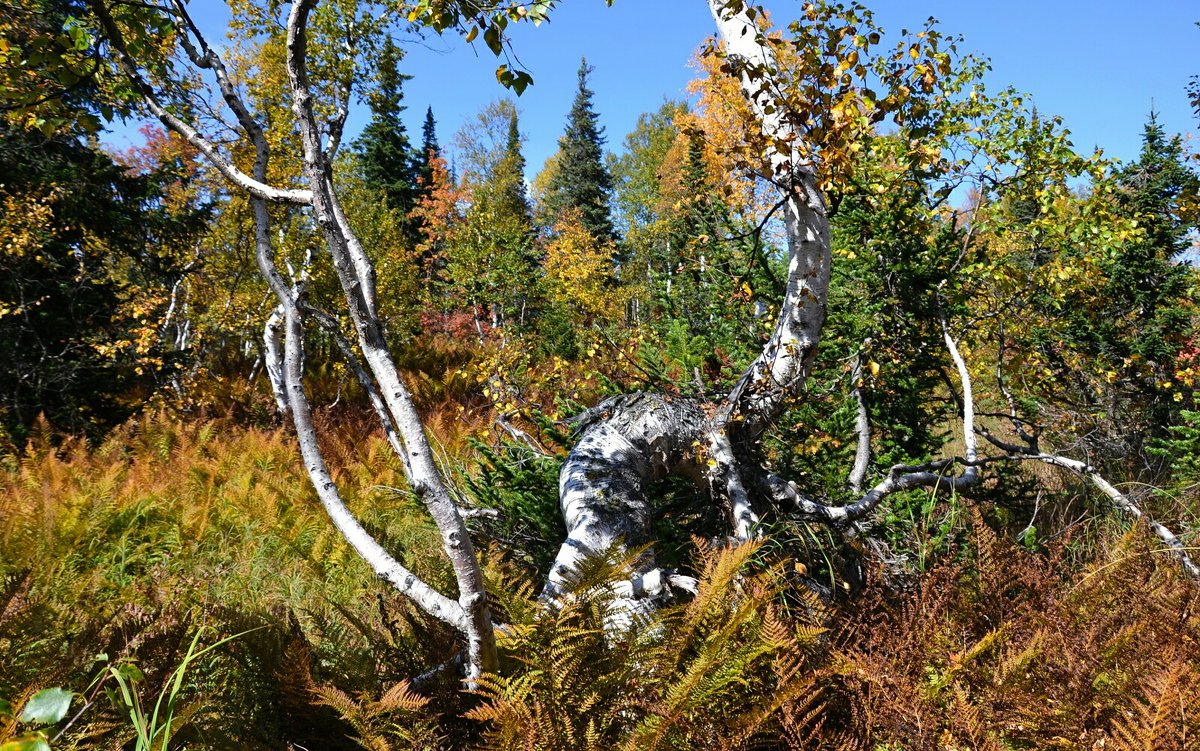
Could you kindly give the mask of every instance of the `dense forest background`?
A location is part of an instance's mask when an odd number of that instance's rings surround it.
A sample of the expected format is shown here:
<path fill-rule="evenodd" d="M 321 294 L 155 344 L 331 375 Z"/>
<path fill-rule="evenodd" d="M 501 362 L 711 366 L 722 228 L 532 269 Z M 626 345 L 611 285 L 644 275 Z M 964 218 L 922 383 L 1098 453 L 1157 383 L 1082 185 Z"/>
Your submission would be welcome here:
<path fill-rule="evenodd" d="M 700 54 L 690 100 L 663 102 L 614 145 L 599 124 L 584 60 L 556 154 L 529 180 L 517 99 L 497 99 L 455 135 L 440 133 L 431 108 L 418 135 L 405 127 L 404 49 L 383 35 L 349 79 L 371 119 L 337 154 L 334 174 L 344 209 L 375 264 L 385 333 L 475 542 L 500 633 L 501 669 L 465 691 L 455 671 L 456 636 L 373 575 L 328 521 L 306 476 L 269 370 L 281 317 L 254 265 L 255 207 L 179 135 L 150 124 L 142 146 L 114 152 L 97 139 L 102 123 L 138 112 L 135 98 L 105 77 L 83 4 L 42 0 L 0 8 L 0 707 L 0 748 L 531 748 L 1196 749 L 1200 743 L 1200 592 L 1176 555 L 1088 479 L 1100 475 L 1192 550 L 1200 528 L 1197 304 L 1198 156 L 1148 112 L 1139 157 L 1123 164 L 1075 149 L 1061 120 L 1043 116 L 1017 92 L 983 86 L 984 62 L 962 54 L 938 26 L 883 41 L 865 8 L 820 3 L 778 55 L 788 97 L 803 98 L 824 176 L 835 257 L 823 341 L 804 392 L 755 447 L 759 458 L 820 503 L 845 506 L 892 469 L 963 453 L 963 391 L 946 338 L 968 362 L 980 431 L 1074 457 L 1083 474 L 1036 462 L 995 461 L 986 480 L 963 495 L 937 486 L 897 492 L 849 531 L 769 512 L 755 540 L 731 545 L 723 511 L 694 487 L 671 479 L 654 488 L 657 559 L 699 583 L 628 630 L 613 631 L 606 604 L 628 561 L 615 554 L 582 570 L 577 595 L 549 606 L 537 597 L 564 535 L 557 477 L 580 413 L 609 397 L 646 391 L 706 402 L 730 391 L 770 336 L 788 272 L 773 190 L 749 157 L 765 148 L 717 55 Z M 311 211 L 272 204 L 277 263 L 311 308 L 304 368 L 325 456 L 358 520 L 411 571 L 448 592 L 456 585 L 440 539 L 378 426 L 346 348 L 335 273 Z M 271 11 L 237 1 L 225 59 L 254 105 L 278 123 L 288 119 L 281 33 Z M 881 63 L 912 57 L 901 89 L 840 86 L 875 50 Z M 273 181 L 299 180 L 301 138 L 287 126 L 270 131 Z M 855 477 L 860 418 L 870 422 L 869 461 Z M 865 117 L 871 97 L 888 119 Z"/>

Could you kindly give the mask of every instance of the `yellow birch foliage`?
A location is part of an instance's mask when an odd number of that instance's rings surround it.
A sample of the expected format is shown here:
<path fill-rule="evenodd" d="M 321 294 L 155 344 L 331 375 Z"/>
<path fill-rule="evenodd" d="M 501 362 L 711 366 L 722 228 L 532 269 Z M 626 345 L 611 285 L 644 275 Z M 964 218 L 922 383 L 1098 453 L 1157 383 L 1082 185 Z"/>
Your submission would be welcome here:
<path fill-rule="evenodd" d="M 55 234 L 55 229 L 52 225 L 53 217 L 52 205 L 56 198 L 56 191 L 52 190 L 37 194 L 21 194 L 15 195 L 5 192 L 4 186 L 0 184 L 3 210 L 0 214 L 0 254 L 12 258 L 24 258 L 44 245 L 47 239 Z"/>
<path fill-rule="evenodd" d="M 848 189 L 882 122 L 905 134 L 906 162 L 937 171 L 945 168 L 942 150 L 928 141 L 932 135 L 946 136 L 941 130 L 961 120 L 960 103 L 964 89 L 974 83 L 982 67 L 974 58 L 957 56 L 957 40 L 938 32 L 932 19 L 922 31 L 904 36 L 888 47 L 881 47 L 882 33 L 869 10 L 858 4 L 838 5 L 804 3 L 801 20 L 790 23 L 786 34 L 772 31 L 769 17 L 763 12 L 757 21 L 775 60 L 770 106 L 790 123 L 799 139 L 772 142 L 762 134 L 758 118 L 752 113 L 737 77 L 729 73 L 740 73 L 715 43 L 704 50 L 696 63 L 702 75 L 688 87 L 699 100 L 689 123 L 705 135 L 708 162 L 716 175 L 726 175 L 726 201 L 734 209 L 758 214 L 772 207 L 776 192 L 761 171 L 767 149 L 793 153 L 815 166 L 822 190 L 838 194 Z"/>
<path fill-rule="evenodd" d="M 581 216 L 577 210 L 569 209 L 563 212 L 555 226 L 555 236 L 546 247 L 545 271 L 549 295 L 553 301 L 568 308 L 577 323 L 586 324 L 614 315 L 619 309 L 618 302 L 607 288 L 614 249 L 610 242 L 603 242 L 592 236 L 582 224 Z"/>

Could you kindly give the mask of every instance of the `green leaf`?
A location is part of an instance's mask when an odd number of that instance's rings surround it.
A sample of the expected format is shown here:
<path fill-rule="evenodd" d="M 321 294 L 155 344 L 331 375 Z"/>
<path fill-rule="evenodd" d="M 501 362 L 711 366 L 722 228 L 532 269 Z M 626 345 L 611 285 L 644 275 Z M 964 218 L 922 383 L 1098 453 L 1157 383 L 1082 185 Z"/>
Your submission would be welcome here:
<path fill-rule="evenodd" d="M 39 724 L 51 724 L 59 722 L 66 716 L 71 704 L 73 693 L 59 687 L 55 687 L 42 690 L 33 696 L 25 706 L 20 718 L 20 722 Z"/>
<path fill-rule="evenodd" d="M 495 55 L 499 56 L 502 52 L 502 39 L 501 30 L 495 25 L 489 25 L 484 31 L 484 40 L 486 45 Z"/>
<path fill-rule="evenodd" d="M 528 72 L 522 71 L 517 71 L 511 81 L 511 87 L 519 97 L 523 93 L 528 86 L 533 83 L 533 78 Z"/>
<path fill-rule="evenodd" d="M 52 751 L 44 733 L 39 733 L 24 735 L 0 744 L 0 751 Z"/>
<path fill-rule="evenodd" d="M 13 708 L 10 701 L 0 699 L 0 717 L 13 717 Z"/>

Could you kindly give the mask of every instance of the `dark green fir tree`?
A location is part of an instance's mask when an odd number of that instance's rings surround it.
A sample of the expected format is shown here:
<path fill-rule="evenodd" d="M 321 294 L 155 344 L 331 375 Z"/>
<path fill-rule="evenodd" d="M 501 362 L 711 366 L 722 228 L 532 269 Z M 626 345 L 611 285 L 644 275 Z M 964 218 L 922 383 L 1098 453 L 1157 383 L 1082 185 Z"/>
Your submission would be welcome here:
<path fill-rule="evenodd" d="M 417 156 L 417 165 L 416 172 L 419 186 L 428 187 L 432 182 L 432 160 L 442 154 L 436 133 L 436 123 L 431 107 L 428 107 L 422 128 L 422 142 L 420 152 Z"/>
<path fill-rule="evenodd" d="M 1137 221 L 1141 232 L 1111 260 L 1107 296 L 1110 309 L 1096 318 L 1098 344 L 1103 353 L 1114 359 L 1132 358 L 1143 365 L 1142 377 L 1133 379 L 1139 386 L 1156 431 L 1177 417 L 1178 405 L 1173 401 L 1173 388 L 1164 387 L 1171 381 L 1174 359 L 1187 340 L 1191 315 L 1189 302 L 1194 282 L 1194 268 L 1178 261 L 1190 245 L 1189 235 L 1196 227 L 1183 210 L 1186 196 L 1195 196 L 1200 178 L 1189 166 L 1180 136 L 1167 136 L 1153 112 L 1144 128 L 1142 149 L 1138 160 L 1126 166 L 1118 175 L 1121 209 Z"/>
<path fill-rule="evenodd" d="M 521 140 L 517 113 L 514 108 L 509 119 L 508 126 L 505 155 L 497 169 L 498 174 L 496 179 L 500 182 L 502 207 L 506 212 L 514 216 L 523 217 L 526 222 L 530 221 L 531 213 L 530 204 L 524 178 L 526 162 L 521 150 Z"/>
<path fill-rule="evenodd" d="M 578 72 L 578 90 L 569 114 L 566 132 L 559 142 L 560 150 L 558 166 L 551 177 L 545 197 L 545 222 L 552 224 L 563 210 L 574 207 L 580 211 L 584 227 L 597 239 L 616 239 L 610 212 L 610 200 L 612 192 L 612 179 L 603 159 L 604 130 L 598 123 L 598 116 L 593 107 L 593 92 L 588 88 L 587 79 L 591 69 L 584 58 Z"/>
<path fill-rule="evenodd" d="M 1104 416 L 1104 424 L 1120 426 L 1093 450 L 1099 461 L 1117 461 L 1136 468 L 1144 481 L 1159 482 L 1167 461 L 1160 455 L 1157 463 L 1147 459 L 1145 449 L 1168 437 L 1192 403 L 1191 389 L 1175 381 L 1180 354 L 1191 346 L 1196 288 L 1194 267 L 1183 261 L 1196 225 L 1186 208 L 1200 185 L 1200 176 L 1188 165 L 1181 138 L 1167 135 L 1152 112 L 1145 126 L 1139 157 L 1116 172 L 1116 210 L 1137 223 L 1137 232 L 1102 262 L 1104 282 L 1095 292 L 1072 301 L 1068 309 L 1068 339 L 1089 361 L 1102 363 L 1117 377 L 1099 393 L 1090 412 Z"/>
<path fill-rule="evenodd" d="M 377 88 L 367 97 L 372 117 L 355 144 L 358 151 L 364 179 L 368 186 L 384 195 L 389 207 L 405 216 L 413 207 L 418 193 L 417 174 L 421 164 L 418 157 L 414 153 L 400 115 L 406 108 L 403 104 L 403 83 L 412 77 L 400 73 L 398 67 L 403 55 L 402 50 L 389 38 L 380 50 Z"/>

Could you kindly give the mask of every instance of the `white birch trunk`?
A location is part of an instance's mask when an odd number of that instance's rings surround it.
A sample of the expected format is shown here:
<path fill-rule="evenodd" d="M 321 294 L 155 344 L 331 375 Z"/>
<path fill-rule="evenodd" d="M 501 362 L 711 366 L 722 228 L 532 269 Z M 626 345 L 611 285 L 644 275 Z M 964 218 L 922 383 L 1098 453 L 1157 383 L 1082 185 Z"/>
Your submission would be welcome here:
<path fill-rule="evenodd" d="M 775 72 L 773 56 L 745 9 L 729 10 L 721 0 L 707 0 L 729 59 L 770 143 L 797 143 L 789 152 L 772 149 L 764 156 L 763 168 L 784 190 L 784 225 L 789 253 L 787 288 L 773 334 L 760 355 L 709 418 L 695 403 L 641 395 L 611 402 L 583 432 L 560 473 L 560 504 L 569 533 L 549 574 L 546 597 L 559 597 L 569 586 L 572 572 L 584 558 L 610 550 L 624 550 L 650 542 L 651 507 L 646 495 L 649 484 L 669 473 L 684 474 L 701 483 L 726 509 L 734 535 L 743 539 L 756 535 L 758 521 L 743 474 L 747 472 L 737 446 L 755 438 L 778 416 L 788 398 L 800 390 L 819 341 L 824 320 L 831 259 L 828 219 L 812 164 L 801 160 L 798 135 L 776 109 L 765 83 Z M 656 570 L 650 555 L 634 571 L 637 581 Z"/>
<path fill-rule="evenodd" d="M 376 383 L 403 446 L 403 456 L 411 488 L 421 498 L 441 534 L 443 546 L 454 571 L 459 591 L 458 603 L 464 617 L 460 627 L 468 646 L 468 670 L 471 678 L 498 668 L 494 633 L 482 575 L 470 535 L 434 461 L 433 453 L 408 389 L 401 378 L 386 343 L 376 309 L 373 269 L 341 208 L 332 186 L 332 173 L 316 119 L 306 70 L 307 18 L 317 0 L 301 0 L 293 5 L 288 21 L 287 64 L 293 98 L 293 109 L 300 127 L 315 219 L 326 239 L 368 372 Z"/>
<path fill-rule="evenodd" d="M 263 338 L 263 357 L 264 367 L 280 416 L 286 419 L 290 416 L 290 411 L 284 377 L 284 324 L 285 312 L 282 304 L 272 310 L 264 325 Z"/>
<path fill-rule="evenodd" d="M 256 255 L 261 271 L 278 299 L 282 320 L 265 333 L 269 365 L 282 375 L 272 380 L 278 402 L 290 411 L 307 471 L 323 506 L 343 536 L 377 573 L 430 614 L 457 629 L 466 638 L 468 672 L 472 677 L 497 668 L 495 641 L 482 578 L 471 540 L 438 470 L 412 400 L 387 349 L 377 315 L 373 266 L 345 217 L 333 191 L 329 157 L 336 144 L 341 120 L 333 122 L 331 143 L 324 148 L 308 85 L 306 66 L 307 18 L 316 0 L 302 0 L 292 5 L 287 24 L 287 65 L 295 110 L 302 137 L 307 189 L 278 188 L 265 183 L 269 151 L 263 131 L 235 90 L 218 56 L 206 43 L 179 0 L 171 1 L 180 42 L 195 65 L 213 71 L 222 95 L 255 148 L 254 176 L 243 174 L 218 147 L 162 104 L 156 90 L 126 48 L 122 33 L 103 0 L 88 0 L 122 69 L 159 121 L 194 145 L 230 182 L 249 193 L 255 216 Z M 303 382 L 304 313 L 298 288 L 289 286 L 275 266 L 270 239 L 267 200 L 310 206 L 330 250 L 368 372 L 377 389 L 367 389 L 386 412 L 383 426 L 390 442 L 399 449 L 411 488 L 423 499 L 439 530 L 458 583 L 458 601 L 439 594 L 401 565 L 366 532 L 345 506 L 321 455 Z M 278 355 L 281 331 L 283 348 L 282 358 Z"/>

